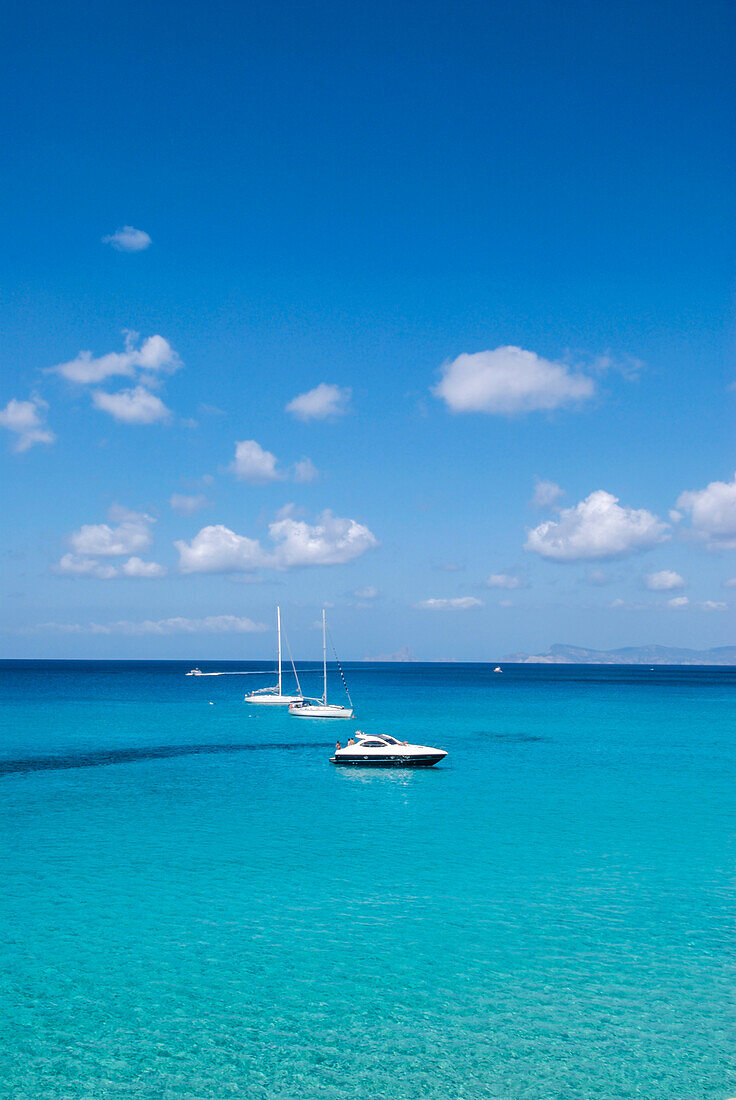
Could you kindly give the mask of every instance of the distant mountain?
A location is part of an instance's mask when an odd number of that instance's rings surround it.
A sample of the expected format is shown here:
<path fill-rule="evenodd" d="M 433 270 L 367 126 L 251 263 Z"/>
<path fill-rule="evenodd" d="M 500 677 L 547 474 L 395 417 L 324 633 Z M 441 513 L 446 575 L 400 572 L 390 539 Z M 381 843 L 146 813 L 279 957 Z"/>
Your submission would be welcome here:
<path fill-rule="evenodd" d="M 623 664 L 662 665 L 736 665 L 736 646 L 727 646 L 704 650 L 696 650 L 655 645 L 635 647 L 626 647 L 606 651 L 554 644 L 545 653 L 534 655 L 515 653 L 502 659 L 508 663 L 575 664 Z"/>
<path fill-rule="evenodd" d="M 373 656 L 367 656 L 363 659 L 367 662 L 387 662 L 398 663 L 415 662 L 418 660 L 408 646 L 405 646 L 396 652 L 391 654 L 385 654 Z"/>

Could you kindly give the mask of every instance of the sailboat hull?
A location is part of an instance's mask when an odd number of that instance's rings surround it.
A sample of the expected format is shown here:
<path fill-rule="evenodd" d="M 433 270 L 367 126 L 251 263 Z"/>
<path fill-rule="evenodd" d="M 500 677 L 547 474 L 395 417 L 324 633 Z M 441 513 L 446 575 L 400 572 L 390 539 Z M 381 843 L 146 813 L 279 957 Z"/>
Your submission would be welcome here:
<path fill-rule="evenodd" d="M 300 701 L 301 696 L 287 695 L 283 695 L 275 693 L 271 694 L 264 693 L 263 695 L 253 694 L 245 696 L 245 702 L 251 704 L 275 706 L 289 706 Z"/>
<path fill-rule="evenodd" d="M 327 719 L 351 719 L 354 713 L 353 708 L 343 707 L 338 705 L 326 704 L 308 704 L 294 703 L 289 708 L 289 713 L 297 717 L 304 718 Z"/>

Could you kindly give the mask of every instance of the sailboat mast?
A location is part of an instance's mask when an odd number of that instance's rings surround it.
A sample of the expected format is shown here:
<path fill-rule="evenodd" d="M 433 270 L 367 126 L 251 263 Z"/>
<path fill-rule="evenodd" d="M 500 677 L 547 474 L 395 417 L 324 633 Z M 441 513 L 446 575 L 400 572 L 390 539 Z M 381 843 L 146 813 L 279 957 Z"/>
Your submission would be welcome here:
<path fill-rule="evenodd" d="M 326 656 L 326 624 L 325 609 L 323 608 L 322 618 L 323 624 L 323 699 L 325 706 L 327 702 L 327 679 Z"/>
<path fill-rule="evenodd" d="M 277 622 L 278 644 L 278 695 L 282 695 L 282 655 L 281 632 L 280 607 L 277 604 Z"/>

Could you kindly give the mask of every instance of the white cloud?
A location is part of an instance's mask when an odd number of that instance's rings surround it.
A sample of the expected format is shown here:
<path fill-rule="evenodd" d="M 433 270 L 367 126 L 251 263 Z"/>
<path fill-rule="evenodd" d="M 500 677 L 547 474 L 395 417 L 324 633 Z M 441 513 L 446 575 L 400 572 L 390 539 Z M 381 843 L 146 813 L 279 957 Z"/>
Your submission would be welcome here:
<path fill-rule="evenodd" d="M 462 354 L 442 368 L 442 378 L 432 389 L 434 395 L 444 400 L 452 412 L 482 412 L 501 415 L 511 415 L 537 410 L 550 410 L 590 398 L 595 392 L 595 382 L 585 375 L 574 373 L 564 364 L 552 362 L 518 347 L 506 346 L 473 354 Z"/>
<path fill-rule="evenodd" d="M 154 561 L 143 561 L 140 557 L 132 556 L 122 565 L 122 574 L 129 577 L 152 579 L 161 577 L 166 575 L 167 571 L 166 567 Z"/>
<path fill-rule="evenodd" d="M 138 252 L 147 249 L 152 242 L 148 233 L 130 226 L 122 226 L 113 234 L 102 238 L 102 242 L 110 245 L 118 251 L 129 252 Z"/>
<path fill-rule="evenodd" d="M 612 558 L 647 549 L 664 541 L 668 537 L 668 526 L 651 513 L 643 509 L 633 509 L 622 507 L 615 496 L 603 490 L 597 490 L 575 506 L 561 511 L 557 520 L 545 522 L 529 531 L 525 548 L 547 558 L 558 561 Z"/>
<path fill-rule="evenodd" d="M 673 597 L 667 601 L 667 606 L 673 609 L 681 609 L 687 607 L 689 604 L 689 599 L 685 596 L 681 596 L 677 597 Z"/>
<path fill-rule="evenodd" d="M 180 555 L 179 569 L 184 573 L 206 573 L 247 572 L 252 571 L 266 564 L 266 557 L 258 541 L 237 534 L 222 524 L 203 527 L 190 542 L 179 540 L 174 543 Z"/>
<path fill-rule="evenodd" d="M 368 527 L 352 519 L 336 517 L 329 511 L 324 511 L 314 525 L 293 517 L 293 506 L 287 506 L 268 527 L 273 549 L 263 548 L 258 540 L 239 535 L 223 525 L 206 526 L 188 543 L 180 539 L 175 543 L 180 555 L 180 570 L 185 573 L 249 572 L 264 567 L 282 570 L 297 567 L 348 563 L 378 544 Z"/>
<path fill-rule="evenodd" d="M 377 588 L 369 585 L 355 590 L 353 594 L 357 599 L 361 600 L 372 601 L 377 599 L 380 594 Z"/>
<path fill-rule="evenodd" d="M 229 615 L 219 615 L 196 619 L 175 617 L 159 620 L 148 620 L 136 621 L 122 620 L 105 624 L 92 622 L 86 624 L 46 622 L 38 625 L 37 630 L 53 630 L 62 633 L 82 634 L 86 633 L 107 635 L 111 634 L 144 635 L 194 634 L 203 633 L 260 633 L 270 629 L 264 624 L 255 622 L 248 618 Z"/>
<path fill-rule="evenodd" d="M 277 460 L 275 455 L 261 447 L 255 440 L 245 440 L 236 443 L 235 458 L 230 468 L 237 478 L 255 484 L 264 484 L 281 479 L 283 475 L 277 470 Z"/>
<path fill-rule="evenodd" d="M 4 409 L 0 409 L 0 426 L 17 436 L 12 450 L 21 453 L 40 443 L 51 444 L 56 440 L 55 434 L 44 425 L 45 412 L 49 405 L 40 398 L 34 395 L 29 401 L 10 400 Z"/>
<path fill-rule="evenodd" d="M 207 498 L 203 494 L 191 495 L 173 493 L 169 501 L 170 507 L 175 511 L 182 515 L 191 515 L 207 506 L 208 502 Z"/>
<path fill-rule="evenodd" d="M 535 508 L 546 509 L 553 507 L 561 497 L 565 495 L 564 490 L 560 486 L 553 482 L 548 480 L 540 480 L 536 483 L 531 503 Z"/>
<path fill-rule="evenodd" d="M 293 478 L 296 483 L 307 483 L 313 481 L 319 476 L 319 472 L 316 467 L 309 458 L 305 458 L 295 463 L 293 469 Z"/>
<path fill-rule="evenodd" d="M 654 591 L 660 591 L 676 589 L 685 587 L 685 581 L 678 573 L 672 570 L 665 569 L 660 571 L 649 573 L 644 578 L 644 582 L 647 589 Z"/>
<path fill-rule="evenodd" d="M 130 331 L 125 333 L 125 350 L 121 352 L 114 352 L 95 358 L 89 350 L 80 352 L 75 359 L 49 368 L 49 372 L 57 373 L 69 381 L 80 384 L 94 384 L 99 383 L 110 377 L 119 375 L 129 377 L 134 376 L 137 370 L 158 373 L 172 373 L 181 366 L 181 360 L 165 339 L 159 335 L 148 337 L 138 348 L 139 334 Z"/>
<path fill-rule="evenodd" d="M 690 516 L 692 529 L 698 537 L 708 539 L 714 548 L 736 548 L 736 473 L 733 480 L 729 482 L 713 481 L 702 490 L 682 492 L 677 501 L 677 508 Z"/>
<path fill-rule="evenodd" d="M 153 518 L 143 513 L 133 512 L 113 506 L 110 513 L 112 519 L 119 522 L 113 527 L 106 523 L 94 525 L 84 525 L 70 536 L 69 542 L 76 555 L 101 557 L 122 556 L 148 550 L 151 544 L 150 525 L 154 522 Z"/>
<path fill-rule="evenodd" d="M 269 525 L 269 534 L 275 545 L 273 558 L 277 568 L 289 568 L 297 566 L 341 564 L 351 561 L 377 545 L 377 540 L 368 527 L 352 519 L 336 517 L 328 510 L 323 511 L 317 523 L 312 525 L 293 517 L 292 506 L 287 506 L 276 520 Z"/>
<path fill-rule="evenodd" d="M 67 552 L 61 559 L 54 568 L 54 571 L 60 574 L 70 576 L 84 576 L 107 580 L 118 576 L 118 570 L 114 565 L 104 564 L 94 559 Z"/>
<path fill-rule="evenodd" d="M 69 576 L 88 577 L 106 580 L 123 576 L 137 578 L 158 578 L 166 575 L 167 569 L 158 563 L 151 561 L 147 562 L 136 556 L 132 556 L 119 568 L 111 564 L 102 562 L 97 559 L 72 553 L 66 553 L 53 569 L 56 573 Z"/>
<path fill-rule="evenodd" d="M 167 419 L 172 414 L 162 400 L 140 385 L 124 390 L 111 394 L 104 391 L 95 391 L 92 396 L 95 407 L 112 415 L 116 420 L 130 424 L 150 424 Z"/>
<path fill-rule="evenodd" d="M 527 582 L 515 575 L 503 574 L 491 574 L 484 583 L 488 588 L 498 588 L 511 590 L 514 589 L 523 588 L 528 586 Z"/>
<path fill-rule="evenodd" d="M 414 605 L 415 609 L 430 610 L 468 610 L 482 605 L 482 601 L 475 597 L 469 597 L 443 598 L 430 598 L 419 602 Z"/>
<path fill-rule="evenodd" d="M 727 611 L 728 605 L 724 602 L 708 600 L 699 603 L 698 606 L 701 610 L 710 611 Z"/>
<path fill-rule="evenodd" d="M 722 587 L 727 588 L 736 588 L 736 576 L 728 579 L 723 582 Z"/>
<path fill-rule="evenodd" d="M 294 398 L 285 406 L 285 411 L 304 421 L 336 418 L 348 412 L 348 407 L 352 394 L 351 389 L 333 384 L 320 383 L 317 387 Z"/>

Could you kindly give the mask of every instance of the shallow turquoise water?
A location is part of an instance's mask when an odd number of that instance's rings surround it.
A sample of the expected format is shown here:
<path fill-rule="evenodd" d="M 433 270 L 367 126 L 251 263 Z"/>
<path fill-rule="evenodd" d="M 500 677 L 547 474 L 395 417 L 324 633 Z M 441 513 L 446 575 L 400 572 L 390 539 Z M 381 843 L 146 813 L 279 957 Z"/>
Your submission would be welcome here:
<path fill-rule="evenodd" d="M 496 677 L 486 665 L 376 666 L 347 672 L 360 718 L 356 724 L 307 722 L 242 703 L 242 678 L 184 679 L 182 664 L 53 665 L 0 663 L 0 815 L 3 929 L 0 972 L 4 1040 L 0 1054 L 0 1094 L 17 1100 L 275 1098 L 419 1098 L 720 1100 L 736 1094 L 736 671 L 518 667 Z M 421 772 L 338 770 L 327 762 L 335 738 L 358 726 L 445 747 L 451 755 L 439 767 Z"/>

